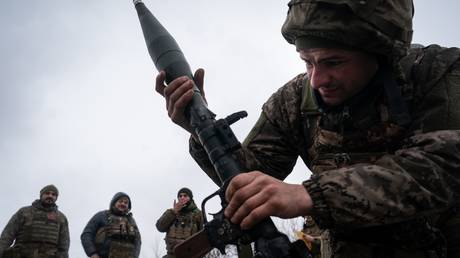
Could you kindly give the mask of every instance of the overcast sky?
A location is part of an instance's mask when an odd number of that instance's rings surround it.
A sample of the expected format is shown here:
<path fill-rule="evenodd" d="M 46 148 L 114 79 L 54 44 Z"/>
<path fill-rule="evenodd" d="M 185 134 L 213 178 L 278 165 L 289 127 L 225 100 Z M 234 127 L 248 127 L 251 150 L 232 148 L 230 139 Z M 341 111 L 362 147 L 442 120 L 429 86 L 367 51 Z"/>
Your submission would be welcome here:
<path fill-rule="evenodd" d="M 163 235 L 156 231 L 154 224 L 164 210 L 171 207 L 178 189 L 184 186 L 190 187 L 194 192 L 197 203 L 217 189 L 188 155 L 187 134 L 169 121 L 166 114 L 164 100 L 153 92 L 154 77 L 157 73 L 148 55 L 137 16 L 131 0 L 84 0 L 0 1 L 0 174 L 0 195 L 3 199 L 0 211 L 0 230 L 4 227 L 12 215 L 22 206 L 30 205 L 44 185 L 54 183 L 61 192 L 58 201 L 59 208 L 66 214 L 70 224 L 71 241 L 70 258 L 85 257 L 79 238 L 82 229 L 93 214 L 107 208 L 114 193 L 124 191 L 130 195 L 133 203 L 133 214 L 139 225 L 143 239 L 141 257 L 153 257 L 158 244 L 163 254 Z M 147 6 L 176 38 L 193 69 L 200 67 L 206 68 L 205 86 L 210 108 L 220 119 L 235 111 L 246 110 L 250 116 L 232 126 L 237 136 L 241 141 L 259 116 L 261 104 L 279 87 L 305 68 L 293 47 L 285 42 L 279 32 L 287 11 L 287 1 L 245 0 L 225 1 L 172 1 L 144 0 Z M 414 22 L 414 42 L 426 45 L 432 43 L 448 46 L 459 46 L 457 3 L 453 0 L 435 1 L 417 1 Z M 300 182 L 308 178 L 309 172 L 300 161 L 287 181 Z"/>

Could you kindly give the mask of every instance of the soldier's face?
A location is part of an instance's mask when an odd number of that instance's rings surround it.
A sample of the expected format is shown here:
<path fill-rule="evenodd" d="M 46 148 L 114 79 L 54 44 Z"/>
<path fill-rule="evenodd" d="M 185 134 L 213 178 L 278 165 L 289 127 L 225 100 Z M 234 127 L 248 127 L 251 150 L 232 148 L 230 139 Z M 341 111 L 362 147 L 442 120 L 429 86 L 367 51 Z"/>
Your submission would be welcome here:
<path fill-rule="evenodd" d="M 57 193 L 53 191 L 45 191 L 41 196 L 41 202 L 45 204 L 50 205 L 55 203 L 57 199 Z"/>
<path fill-rule="evenodd" d="M 129 207 L 129 199 L 126 197 L 122 197 L 118 199 L 115 204 L 115 208 L 119 210 L 120 212 L 124 213 L 128 211 Z"/>
<path fill-rule="evenodd" d="M 190 197 L 185 193 L 180 193 L 178 197 L 179 204 L 180 203 L 184 205 L 186 204 L 190 201 Z"/>
<path fill-rule="evenodd" d="M 299 52 L 301 59 L 305 61 L 310 84 L 313 89 L 317 90 L 325 104 L 332 106 L 339 105 L 359 92 L 366 86 L 375 74 L 378 69 L 378 63 L 375 57 L 362 52 L 341 49 L 321 48 L 313 48 L 315 49 L 301 50 Z"/>

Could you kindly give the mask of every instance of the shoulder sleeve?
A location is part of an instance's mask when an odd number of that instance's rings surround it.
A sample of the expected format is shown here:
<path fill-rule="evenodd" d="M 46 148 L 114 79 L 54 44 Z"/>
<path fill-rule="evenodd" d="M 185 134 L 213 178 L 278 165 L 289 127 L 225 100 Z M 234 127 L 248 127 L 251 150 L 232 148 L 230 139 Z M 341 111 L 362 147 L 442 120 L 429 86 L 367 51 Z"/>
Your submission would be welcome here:
<path fill-rule="evenodd" d="M 68 253 L 70 244 L 70 236 L 69 232 L 68 221 L 66 217 L 62 212 L 58 211 L 59 212 L 60 222 L 59 242 L 58 245 L 58 255 L 57 253 L 58 258 L 67 258 L 69 257 Z"/>
<path fill-rule="evenodd" d="M 19 210 L 11 217 L 6 226 L 3 230 L 0 237 L 0 258 L 3 253 L 3 251 L 12 245 L 22 224 L 23 224 L 23 212 L 25 208 L 22 208 Z"/>
<path fill-rule="evenodd" d="M 302 85 L 305 74 L 301 74 L 286 84 L 270 97 L 268 101 L 263 105 L 262 112 L 257 122 L 243 143 L 241 148 L 234 152 L 235 159 L 239 161 L 244 171 L 260 170 L 265 173 L 280 179 L 284 179 L 291 171 L 299 155 L 299 149 L 303 143 L 302 131 L 300 123 L 300 109 L 302 98 Z M 219 185 L 221 185 L 218 178 L 203 149 L 197 142 L 191 139 L 190 152 L 192 156 L 206 173 Z"/>
<path fill-rule="evenodd" d="M 271 96 L 263 106 L 261 114 L 256 124 L 250 132 L 243 143 L 243 147 L 241 151 L 236 153 L 248 171 L 253 170 L 259 170 L 263 172 L 279 179 L 283 179 L 289 175 L 304 145 L 301 114 L 302 92 L 305 74 L 301 74 L 286 84 Z"/>
<path fill-rule="evenodd" d="M 97 213 L 89 220 L 89 221 L 83 230 L 83 231 L 80 237 L 82 245 L 88 257 L 97 252 L 97 249 L 95 245 L 95 238 L 97 231 L 99 228 L 104 226 L 105 224 L 106 215 L 106 211 L 101 211 Z"/>
<path fill-rule="evenodd" d="M 139 257 L 142 243 L 142 240 L 139 228 L 138 227 L 136 222 L 132 216 L 130 216 L 131 223 L 133 223 L 136 229 L 136 234 L 135 243 L 134 257 L 137 258 Z"/>
<path fill-rule="evenodd" d="M 156 228 L 161 232 L 167 232 L 172 224 L 175 220 L 176 219 L 176 215 L 172 209 L 167 209 L 157 221 L 156 224 Z"/>
<path fill-rule="evenodd" d="M 433 45 L 428 47 L 420 54 L 413 67 L 412 77 L 414 85 L 415 96 L 412 109 L 413 109 L 414 128 L 419 128 L 424 132 L 439 130 L 454 129 L 460 129 L 460 49 L 456 48 L 443 48 L 436 45 Z"/>

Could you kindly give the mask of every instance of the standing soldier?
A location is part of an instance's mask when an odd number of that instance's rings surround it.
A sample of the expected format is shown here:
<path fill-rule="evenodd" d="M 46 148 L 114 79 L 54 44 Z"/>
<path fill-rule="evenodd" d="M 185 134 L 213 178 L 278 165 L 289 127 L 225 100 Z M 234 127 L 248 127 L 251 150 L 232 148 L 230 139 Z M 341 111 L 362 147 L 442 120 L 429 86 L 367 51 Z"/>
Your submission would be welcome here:
<path fill-rule="evenodd" d="M 12 217 L 3 231 L 0 238 L 0 257 L 7 258 L 68 258 L 68 253 L 70 241 L 69 237 L 68 222 L 66 216 L 60 211 L 55 203 L 59 194 L 58 189 L 53 185 L 46 185 L 40 192 L 39 199 L 35 200 L 31 206 L 24 207 L 18 210 Z"/>
<path fill-rule="evenodd" d="M 118 192 L 113 197 L 110 203 L 109 210 L 104 210 L 97 213 L 88 222 L 81 235 L 81 241 L 84 249 L 88 257 L 95 258 L 138 258 L 141 246 L 141 236 L 135 221 L 130 212 L 132 203 L 128 195 L 122 192 Z"/>
<path fill-rule="evenodd" d="M 319 233 L 322 252 L 322 257 L 414 257 L 460 257 L 460 49 L 431 45 L 426 47 L 411 46 L 413 6 L 412 0 L 291 0 L 282 32 L 287 41 L 295 46 L 306 67 L 306 73 L 300 74 L 273 94 L 263 106 L 260 118 L 240 148 L 234 150 L 234 157 L 240 162 L 243 172 L 231 180 L 226 191 L 227 206 L 224 213 L 232 222 L 247 230 L 269 216 L 287 218 L 311 216 L 311 233 Z M 157 76 L 156 90 L 166 98 L 168 113 L 174 122 L 193 133 L 184 111 L 192 97 L 194 84 L 203 89 L 203 70 L 198 70 L 193 80 L 183 76 L 164 86 L 165 71 Z M 202 168 L 217 184 L 221 183 L 196 135 L 191 136 L 190 152 Z M 293 185 L 282 182 L 291 172 L 299 156 L 314 174 L 307 180 Z M 316 224 L 321 230 L 312 230 Z"/>
<path fill-rule="evenodd" d="M 174 258 L 174 247 L 189 237 L 203 228 L 203 219 L 201 211 L 197 207 L 193 199 L 193 192 L 188 188 L 184 187 L 179 190 L 177 194 L 177 203 L 174 199 L 173 208 L 166 210 L 156 223 L 157 229 L 161 232 L 166 232 L 165 242 L 166 244 L 167 254 L 162 258 Z"/>

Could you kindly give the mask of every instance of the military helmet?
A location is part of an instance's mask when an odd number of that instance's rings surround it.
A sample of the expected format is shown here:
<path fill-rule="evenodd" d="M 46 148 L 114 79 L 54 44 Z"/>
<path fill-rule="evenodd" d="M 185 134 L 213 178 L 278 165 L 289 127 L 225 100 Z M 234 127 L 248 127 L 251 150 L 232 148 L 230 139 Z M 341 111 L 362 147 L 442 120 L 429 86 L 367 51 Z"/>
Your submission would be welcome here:
<path fill-rule="evenodd" d="M 328 41 L 337 44 L 387 57 L 392 60 L 398 60 L 406 54 L 412 39 L 412 28 L 413 6 L 412 0 L 291 0 L 288 5 L 289 9 L 287 16 L 282 28 L 282 34 L 289 43 L 296 45 L 297 49 L 315 47 L 315 43 Z"/>

